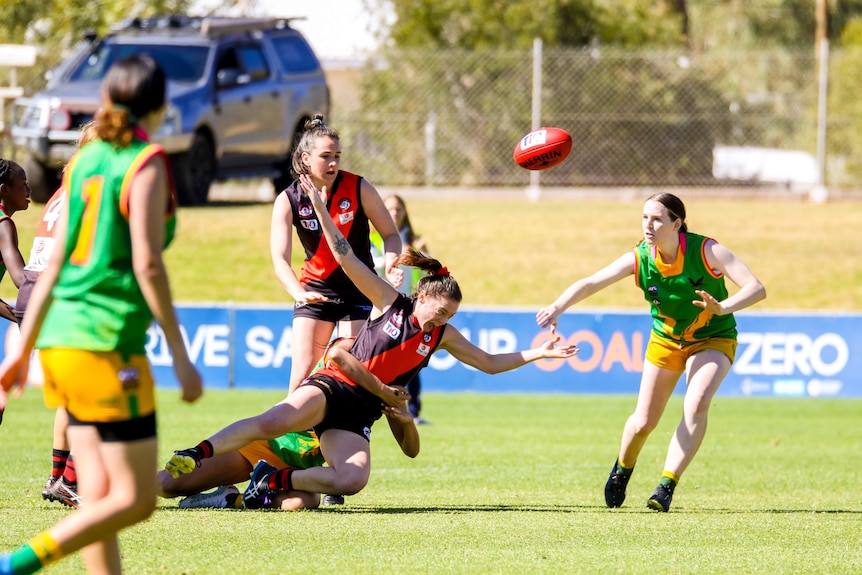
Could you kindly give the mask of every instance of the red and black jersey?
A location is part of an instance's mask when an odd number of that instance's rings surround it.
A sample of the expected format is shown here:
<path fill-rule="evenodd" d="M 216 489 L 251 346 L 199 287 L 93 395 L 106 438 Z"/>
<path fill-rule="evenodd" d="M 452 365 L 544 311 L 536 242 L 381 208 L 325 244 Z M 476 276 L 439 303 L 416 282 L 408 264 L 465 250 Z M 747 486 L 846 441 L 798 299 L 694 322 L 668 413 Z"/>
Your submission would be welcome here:
<path fill-rule="evenodd" d="M 400 293 L 395 301 L 386 312 L 376 319 L 369 319 L 356 336 L 351 352 L 362 364 L 385 384 L 405 386 L 418 372 L 428 364 L 431 356 L 439 346 L 446 326 L 437 326 L 429 332 L 423 332 L 417 323 L 413 314 L 415 296 L 406 296 Z M 327 373 L 340 380 L 355 385 L 337 366 L 329 362 L 318 373 Z"/>
<path fill-rule="evenodd" d="M 290 201 L 293 214 L 293 223 L 305 252 L 306 258 L 301 270 L 300 283 L 310 285 L 322 292 L 332 291 L 328 295 L 340 294 L 346 291 L 355 291 L 353 284 L 337 263 L 326 241 L 310 200 L 297 179 L 285 191 Z M 362 205 L 360 190 L 362 177 L 340 170 L 328 194 L 327 203 L 327 210 L 339 229 L 351 246 L 356 256 L 371 269 L 374 270 L 370 247 L 370 226 Z"/>

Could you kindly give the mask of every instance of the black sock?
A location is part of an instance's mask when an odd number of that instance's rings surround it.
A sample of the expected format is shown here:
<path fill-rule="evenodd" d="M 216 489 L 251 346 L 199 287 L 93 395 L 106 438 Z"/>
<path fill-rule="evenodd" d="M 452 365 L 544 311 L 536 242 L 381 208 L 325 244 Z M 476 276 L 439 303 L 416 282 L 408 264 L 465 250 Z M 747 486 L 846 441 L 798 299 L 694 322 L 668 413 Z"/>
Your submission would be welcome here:
<path fill-rule="evenodd" d="M 192 448 L 183 451 L 194 458 L 197 463 L 204 459 L 212 457 L 213 453 L 213 446 L 209 440 L 204 440 L 196 446 Z"/>

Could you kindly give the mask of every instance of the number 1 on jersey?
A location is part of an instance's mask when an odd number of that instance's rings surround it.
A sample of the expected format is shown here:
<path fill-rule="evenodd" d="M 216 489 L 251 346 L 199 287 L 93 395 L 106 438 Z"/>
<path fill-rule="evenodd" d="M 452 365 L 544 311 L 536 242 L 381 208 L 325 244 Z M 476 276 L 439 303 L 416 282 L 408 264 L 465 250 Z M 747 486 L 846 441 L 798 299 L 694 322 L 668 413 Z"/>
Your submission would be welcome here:
<path fill-rule="evenodd" d="M 86 202 L 77 241 L 70 257 L 70 264 L 84 266 L 89 262 L 92 252 L 95 234 L 95 229 L 101 204 L 104 179 L 101 175 L 85 179 L 82 186 L 82 199 Z"/>

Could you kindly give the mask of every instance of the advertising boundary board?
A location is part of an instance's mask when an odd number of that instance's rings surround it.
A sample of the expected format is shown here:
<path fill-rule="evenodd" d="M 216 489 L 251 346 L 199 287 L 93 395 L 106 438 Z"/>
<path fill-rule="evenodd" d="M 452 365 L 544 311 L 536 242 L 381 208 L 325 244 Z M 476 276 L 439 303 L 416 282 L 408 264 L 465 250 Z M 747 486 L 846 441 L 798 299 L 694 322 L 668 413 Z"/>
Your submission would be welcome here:
<path fill-rule="evenodd" d="M 823 397 L 862 397 L 862 313 L 777 313 L 745 312 L 737 314 L 739 342 L 734 365 L 717 394 L 728 396 Z M 582 348 L 578 355 L 568 360 L 541 360 L 515 370 L 491 376 L 464 365 L 445 352 L 436 352 L 421 377 L 424 392 L 636 394 L 652 318 L 645 311 L 581 310 L 563 313 L 558 324 L 558 332 L 565 340 Z M 191 359 L 201 371 L 207 389 L 287 389 L 290 369 L 292 306 L 226 305 L 181 305 L 176 308 Z M 491 353 L 506 353 L 538 346 L 549 337 L 549 331 L 536 327 L 535 311 L 464 306 L 451 322 L 468 340 Z M 172 368 L 172 360 L 161 329 L 154 323 L 148 333 L 147 353 L 160 387 L 178 387 Z M 6 344 L 17 336 L 17 327 L 10 323 Z M 684 376 L 677 385 L 676 394 L 684 390 Z M 37 368 L 30 379 L 40 381 Z"/>

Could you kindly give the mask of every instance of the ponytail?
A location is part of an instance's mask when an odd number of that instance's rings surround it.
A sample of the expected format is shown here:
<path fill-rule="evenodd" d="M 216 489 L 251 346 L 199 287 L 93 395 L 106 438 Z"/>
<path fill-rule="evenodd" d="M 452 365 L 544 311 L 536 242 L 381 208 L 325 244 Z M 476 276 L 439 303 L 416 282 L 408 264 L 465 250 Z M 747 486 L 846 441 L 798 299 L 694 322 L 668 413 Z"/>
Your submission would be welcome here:
<path fill-rule="evenodd" d="M 433 297 L 443 297 L 458 303 L 462 302 L 462 293 L 457 282 L 442 263 L 413 249 L 409 249 L 399 257 L 398 263 L 418 268 L 428 274 L 418 281 L 416 289 L 417 293 L 424 293 Z"/>

